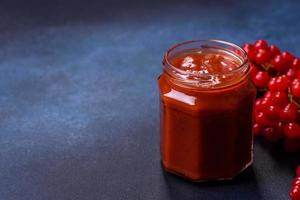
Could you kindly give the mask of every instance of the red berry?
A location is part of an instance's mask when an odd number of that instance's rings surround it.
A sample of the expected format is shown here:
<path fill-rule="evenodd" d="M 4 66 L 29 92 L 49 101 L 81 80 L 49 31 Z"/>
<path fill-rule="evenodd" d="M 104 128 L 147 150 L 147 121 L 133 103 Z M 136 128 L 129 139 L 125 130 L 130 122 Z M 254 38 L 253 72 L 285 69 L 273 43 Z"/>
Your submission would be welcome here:
<path fill-rule="evenodd" d="M 275 45 L 271 45 L 269 48 L 270 52 L 272 57 L 274 57 L 279 54 L 280 54 L 280 49 Z"/>
<path fill-rule="evenodd" d="M 279 107 L 280 106 L 274 105 L 272 105 L 264 109 L 264 111 L 268 118 L 274 120 L 278 120 L 280 118 L 280 114 L 281 110 Z"/>
<path fill-rule="evenodd" d="M 300 200 L 300 187 L 296 186 L 295 186 L 293 187 L 292 187 L 289 194 L 292 200 Z"/>
<path fill-rule="evenodd" d="M 284 147 L 286 151 L 292 153 L 296 152 L 300 150 L 300 140 L 296 139 L 285 139 L 284 142 Z"/>
<path fill-rule="evenodd" d="M 264 49 L 259 49 L 255 56 L 255 62 L 259 64 L 263 64 L 268 62 L 271 59 L 271 55 L 269 51 Z"/>
<path fill-rule="evenodd" d="M 248 55 L 249 61 L 254 62 L 255 61 L 256 51 L 255 49 L 249 49 Z"/>
<path fill-rule="evenodd" d="M 249 51 L 253 49 L 253 45 L 248 43 L 246 43 L 243 45 L 243 49 L 247 52 L 245 53 L 249 53 Z"/>
<path fill-rule="evenodd" d="M 261 97 L 259 100 L 258 98 L 255 102 L 255 111 L 262 111 L 263 110 L 263 106 L 261 104 L 263 100 Z"/>
<path fill-rule="evenodd" d="M 295 104 L 291 103 L 287 104 L 283 109 L 282 111 L 281 109 L 280 115 L 281 121 L 286 122 L 286 123 L 289 122 L 293 122 L 297 119 L 298 113 L 298 108 Z"/>
<path fill-rule="evenodd" d="M 282 52 L 281 55 L 283 59 L 288 65 L 291 64 L 291 63 L 295 57 L 290 53 L 288 52 Z"/>
<path fill-rule="evenodd" d="M 262 111 L 274 104 L 274 102 L 271 97 L 268 98 L 266 97 L 262 99 L 260 103 L 260 106 L 259 107 L 261 111 Z"/>
<path fill-rule="evenodd" d="M 296 179 L 295 177 L 292 184 L 292 186 L 300 185 L 300 175 L 299 173 L 299 177 L 297 174 L 298 170 L 297 172 L 298 168 L 300 173 L 300 168 L 299 165 L 296 170 L 296 177 L 297 175 Z"/>
<path fill-rule="evenodd" d="M 259 49 L 264 49 L 268 50 L 269 49 L 268 44 L 265 40 L 258 40 L 254 43 L 254 47 L 257 51 Z"/>
<path fill-rule="evenodd" d="M 299 79 L 300 81 L 300 69 L 296 71 L 295 79 Z"/>
<path fill-rule="evenodd" d="M 289 102 L 288 95 L 286 92 L 282 91 L 278 91 L 270 93 L 272 94 L 271 100 L 272 99 L 273 104 L 280 106 L 284 106 L 285 105 Z"/>
<path fill-rule="evenodd" d="M 250 66 L 250 74 L 251 78 L 254 77 L 255 77 L 259 70 L 258 69 L 255 65 L 251 63 Z"/>
<path fill-rule="evenodd" d="M 264 98 L 271 98 L 272 97 L 274 93 L 273 93 L 270 91 L 266 91 L 264 95 Z"/>
<path fill-rule="evenodd" d="M 300 59 L 299 58 L 295 58 L 292 62 L 291 67 L 295 69 L 300 69 Z"/>
<path fill-rule="evenodd" d="M 253 125 L 252 131 L 255 136 L 257 135 L 261 135 L 262 130 L 262 126 L 260 124 L 256 123 Z"/>
<path fill-rule="evenodd" d="M 273 60 L 272 59 L 271 63 L 275 69 L 279 71 L 283 71 L 287 70 L 289 66 L 287 62 L 283 59 L 282 55 L 278 55 L 276 56 L 275 56 Z"/>
<path fill-rule="evenodd" d="M 282 138 L 284 134 L 284 123 L 283 123 L 279 121 L 280 122 L 278 122 L 274 124 L 274 128 L 279 137 Z"/>
<path fill-rule="evenodd" d="M 255 117 L 255 119 L 256 123 L 257 123 L 263 126 L 270 126 L 272 125 L 272 121 L 269 119 L 268 118 L 263 112 L 258 112 Z"/>
<path fill-rule="evenodd" d="M 289 85 L 289 80 L 287 76 L 283 75 L 281 76 L 275 77 L 271 79 L 268 85 L 269 89 L 272 91 L 282 91 L 287 89 Z"/>
<path fill-rule="evenodd" d="M 295 84 L 299 83 L 300 81 L 300 79 L 295 78 L 295 79 L 292 80 L 292 85 Z"/>
<path fill-rule="evenodd" d="M 300 83 L 300 79 L 297 78 L 293 79 L 293 80 L 291 84 L 292 87 L 294 85 Z"/>
<path fill-rule="evenodd" d="M 270 77 L 268 73 L 264 71 L 259 71 L 254 78 L 255 79 L 252 79 L 253 82 L 255 86 L 260 87 L 258 88 L 262 88 L 266 87 L 269 81 Z"/>
<path fill-rule="evenodd" d="M 284 129 L 284 133 L 286 137 L 287 138 L 294 139 L 299 138 L 300 140 L 300 125 L 299 125 L 296 123 L 289 123 L 285 125 Z"/>
<path fill-rule="evenodd" d="M 282 75 L 278 77 L 276 81 L 278 90 L 286 90 L 288 88 L 289 84 L 290 81 L 286 75 Z"/>
<path fill-rule="evenodd" d="M 277 90 L 276 85 L 276 77 L 272 77 L 269 82 L 268 85 L 269 90 L 272 91 L 276 91 Z"/>
<path fill-rule="evenodd" d="M 265 139 L 271 142 L 277 142 L 279 141 L 281 136 L 277 133 L 273 127 L 268 127 L 263 130 L 263 134 Z"/>
<path fill-rule="evenodd" d="M 294 79 L 297 75 L 298 74 L 296 69 L 294 68 L 289 68 L 286 73 L 286 75 L 289 79 L 290 80 Z M 300 73 L 299 74 L 300 76 Z"/>
<path fill-rule="evenodd" d="M 300 183 L 300 165 L 298 165 L 298 167 L 296 169 L 296 175 L 299 179 L 299 185 Z"/>
<path fill-rule="evenodd" d="M 291 91 L 292 95 L 298 98 L 300 98 L 300 80 L 296 79 L 292 82 Z"/>

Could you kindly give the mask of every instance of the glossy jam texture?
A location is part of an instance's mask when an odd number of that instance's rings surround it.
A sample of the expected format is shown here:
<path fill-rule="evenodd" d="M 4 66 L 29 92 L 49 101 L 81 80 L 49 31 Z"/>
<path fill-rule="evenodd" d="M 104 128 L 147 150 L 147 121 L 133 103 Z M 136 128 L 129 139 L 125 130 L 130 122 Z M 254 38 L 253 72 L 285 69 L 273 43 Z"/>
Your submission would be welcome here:
<path fill-rule="evenodd" d="M 212 49 L 207 49 L 203 50 L 189 50 L 191 51 L 177 53 L 177 54 L 172 56 L 169 61 L 173 68 L 174 69 L 170 72 L 180 76 L 188 81 L 200 81 L 195 84 L 201 87 L 216 87 L 225 86 L 237 80 L 244 72 L 239 69 L 242 64 L 242 60 L 233 54 L 229 52 L 224 50 Z"/>
<path fill-rule="evenodd" d="M 193 75 L 197 76 L 198 75 L 205 75 L 219 73 L 219 74 L 224 73 L 230 72 L 238 67 L 242 64 L 240 60 L 227 52 L 218 50 L 209 49 L 204 51 L 204 50 L 185 52 L 177 55 L 171 60 L 171 64 L 175 67 L 181 70 L 189 72 Z M 192 79 L 192 76 L 188 77 Z"/>
<path fill-rule="evenodd" d="M 227 179 L 233 177 L 252 163 L 252 135 L 251 131 L 252 119 L 252 113 L 256 90 L 246 76 L 240 76 L 239 72 L 231 74 L 230 81 L 232 84 L 228 87 L 227 72 L 230 71 L 234 72 L 242 63 L 239 59 L 223 52 L 204 51 L 183 52 L 174 56 L 168 61 L 176 68 L 189 73 L 187 80 L 199 78 L 199 73 L 203 74 L 214 75 L 219 79 L 217 85 L 220 86 L 226 82 L 226 87 L 217 87 L 209 89 L 198 87 L 184 87 L 174 81 L 170 81 L 170 75 L 165 72 L 160 76 L 158 83 L 159 83 L 161 104 L 161 157 L 164 168 L 168 171 L 192 180 L 197 181 L 221 179 Z M 187 70 L 195 71 L 197 72 L 191 73 Z M 213 87 L 215 83 L 211 82 Z"/>

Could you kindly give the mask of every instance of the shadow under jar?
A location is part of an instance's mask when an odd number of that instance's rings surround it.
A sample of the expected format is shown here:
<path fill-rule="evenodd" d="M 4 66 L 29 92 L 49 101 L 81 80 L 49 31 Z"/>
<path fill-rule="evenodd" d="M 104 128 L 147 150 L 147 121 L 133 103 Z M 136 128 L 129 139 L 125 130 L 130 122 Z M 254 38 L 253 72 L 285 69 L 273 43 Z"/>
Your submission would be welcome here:
<path fill-rule="evenodd" d="M 198 41 L 190 41 L 179 44 L 169 49 L 164 56 L 163 65 L 163 72 L 158 80 L 160 93 L 161 117 L 161 160 L 165 170 L 194 181 L 219 180 L 232 178 L 252 164 L 253 156 L 252 117 L 256 91 L 249 78 L 249 65 L 246 52 L 241 48 L 234 44 L 218 40 L 200 40 Z"/>

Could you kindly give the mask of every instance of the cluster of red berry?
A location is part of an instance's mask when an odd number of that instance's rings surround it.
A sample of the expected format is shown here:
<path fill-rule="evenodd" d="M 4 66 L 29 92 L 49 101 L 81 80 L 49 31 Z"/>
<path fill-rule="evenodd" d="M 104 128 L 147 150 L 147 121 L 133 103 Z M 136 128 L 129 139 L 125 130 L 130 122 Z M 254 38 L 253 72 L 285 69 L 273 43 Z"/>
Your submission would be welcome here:
<path fill-rule="evenodd" d="M 268 44 L 265 40 L 259 40 L 252 44 L 245 44 L 243 48 L 247 52 L 250 63 L 250 73 L 251 79 L 258 90 L 262 97 L 257 98 L 255 106 L 255 115 L 253 129 L 254 135 L 263 135 L 268 141 L 275 142 L 282 140 L 286 151 L 291 152 L 295 152 L 300 150 L 300 67 L 300 59 L 288 52 L 281 52 L 277 46 Z"/>
<path fill-rule="evenodd" d="M 281 52 L 277 46 L 268 44 L 265 40 L 259 40 L 252 44 L 245 44 L 242 48 L 247 52 L 250 63 L 250 76 L 252 81 L 257 88 L 260 97 L 256 99 L 254 114 L 253 134 L 257 136 L 260 135 L 264 136 L 267 141 L 274 142 L 283 141 L 284 147 L 287 152 L 296 152 L 300 150 L 300 59 L 288 52 Z M 297 176 L 294 180 L 290 193 L 291 200 L 300 200 L 300 167 L 299 165 L 296 171 Z"/>
<path fill-rule="evenodd" d="M 292 200 L 299 200 L 300 198 L 300 165 L 299 165 L 296 170 L 296 178 L 294 178 L 294 179 L 291 190 L 290 191 L 290 196 Z"/>

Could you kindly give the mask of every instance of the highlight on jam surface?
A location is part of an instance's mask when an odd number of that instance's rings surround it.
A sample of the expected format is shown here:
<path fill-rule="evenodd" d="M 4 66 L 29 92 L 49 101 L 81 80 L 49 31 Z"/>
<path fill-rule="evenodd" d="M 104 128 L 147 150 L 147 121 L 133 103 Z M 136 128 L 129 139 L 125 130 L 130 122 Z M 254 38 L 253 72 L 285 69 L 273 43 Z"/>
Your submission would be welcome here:
<path fill-rule="evenodd" d="M 286 51 L 282 51 L 275 45 L 270 45 L 264 40 L 257 40 L 254 44 L 246 43 L 243 47 L 248 54 L 248 58 L 250 62 L 250 75 L 251 79 L 258 91 L 258 96 L 255 105 L 253 131 L 254 136 L 263 136 L 268 142 L 279 144 L 288 152 L 298 154 L 300 153 L 300 59 L 291 53 Z M 300 165 L 295 172 L 297 176 L 294 181 L 290 193 L 290 197 L 294 200 L 300 200 Z"/>

